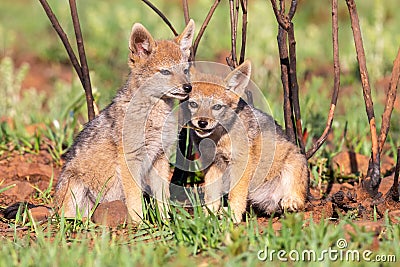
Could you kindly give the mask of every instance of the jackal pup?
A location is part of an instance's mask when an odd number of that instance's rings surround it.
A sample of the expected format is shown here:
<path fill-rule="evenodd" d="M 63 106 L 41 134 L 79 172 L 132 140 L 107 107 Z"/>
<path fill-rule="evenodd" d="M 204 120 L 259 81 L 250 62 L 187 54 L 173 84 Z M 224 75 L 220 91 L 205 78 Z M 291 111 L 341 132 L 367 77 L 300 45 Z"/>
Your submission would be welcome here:
<path fill-rule="evenodd" d="M 308 190 L 308 171 L 306 158 L 293 143 L 288 140 L 282 129 L 271 116 L 249 105 L 241 98 L 250 80 L 251 65 L 247 60 L 228 75 L 224 80 L 214 75 L 201 73 L 194 70 L 191 80 L 193 89 L 186 102 L 190 117 L 191 136 L 201 155 L 201 161 L 205 172 L 204 199 L 205 204 L 213 211 L 217 211 L 220 207 L 221 196 L 227 192 L 231 209 L 235 220 L 240 221 L 248 203 L 260 212 L 269 214 L 282 209 L 295 211 L 304 207 Z"/>
<path fill-rule="evenodd" d="M 84 216 L 88 216 L 98 197 L 101 203 L 116 200 L 124 200 L 132 220 L 138 221 L 142 213 L 142 190 L 146 190 L 158 199 L 169 197 L 168 186 L 163 186 L 168 183 L 170 170 L 168 160 L 164 152 L 164 147 L 175 140 L 177 133 L 175 122 L 166 119 L 173 108 L 174 99 L 184 100 L 192 89 L 189 80 L 189 66 L 188 62 L 195 26 L 192 19 L 181 34 L 173 40 L 154 40 L 148 31 L 139 23 L 133 25 L 129 43 L 129 61 L 130 73 L 125 84 L 118 92 L 112 101 L 95 119 L 86 124 L 83 130 L 78 134 L 73 145 L 65 156 L 66 161 L 56 187 L 55 200 L 58 207 L 63 208 L 66 217 L 76 216 L 78 210 Z"/>

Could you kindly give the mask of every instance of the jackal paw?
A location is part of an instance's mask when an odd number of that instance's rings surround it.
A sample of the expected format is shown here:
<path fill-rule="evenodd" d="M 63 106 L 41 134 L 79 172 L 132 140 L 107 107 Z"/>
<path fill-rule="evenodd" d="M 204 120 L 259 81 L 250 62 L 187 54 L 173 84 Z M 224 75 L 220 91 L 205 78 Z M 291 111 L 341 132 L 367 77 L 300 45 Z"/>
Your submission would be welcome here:
<path fill-rule="evenodd" d="M 304 206 L 304 201 L 297 197 L 293 196 L 286 196 L 281 199 L 280 204 L 281 208 L 286 211 L 297 211 L 303 208 Z"/>

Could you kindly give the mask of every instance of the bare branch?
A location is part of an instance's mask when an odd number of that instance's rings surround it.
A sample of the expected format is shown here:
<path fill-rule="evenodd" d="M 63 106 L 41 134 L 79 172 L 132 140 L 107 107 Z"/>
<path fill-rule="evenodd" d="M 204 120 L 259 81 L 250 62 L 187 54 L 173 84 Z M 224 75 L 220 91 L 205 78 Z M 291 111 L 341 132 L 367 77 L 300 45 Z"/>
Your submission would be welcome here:
<path fill-rule="evenodd" d="M 291 21 L 293 18 L 295 14 L 297 7 L 297 0 L 292 0 L 291 3 L 291 5 L 289 10 L 288 17 L 289 21 Z"/>
<path fill-rule="evenodd" d="M 400 164 L 400 147 L 398 147 L 397 150 L 397 160 L 395 170 L 394 179 L 392 187 L 390 190 L 390 191 L 392 195 L 392 199 L 398 202 L 399 201 L 400 193 L 399 182 Z"/>
<path fill-rule="evenodd" d="M 213 5 L 211 7 L 202 25 L 196 38 L 194 42 L 193 49 L 193 61 L 195 58 L 196 54 L 199 43 L 205 31 L 205 30 L 209 23 L 217 7 L 221 0 L 215 0 Z"/>
<path fill-rule="evenodd" d="M 88 118 L 90 122 L 95 116 L 93 98 L 88 67 L 85 54 L 83 42 L 78 15 L 77 12 L 76 4 L 74 0 L 70 0 L 71 15 L 72 17 L 76 38 L 80 62 L 78 60 L 69 42 L 68 38 L 66 34 L 60 25 L 58 21 L 51 8 L 46 0 L 39 0 L 41 4 L 44 9 L 46 14 L 51 22 L 53 27 L 56 31 L 62 42 L 66 50 L 72 64 L 78 76 L 85 91 L 88 113 Z"/>
<path fill-rule="evenodd" d="M 363 187 L 371 196 L 375 196 L 378 192 L 378 188 L 381 180 L 380 175 L 380 156 L 379 151 L 375 117 L 373 103 L 371 96 L 371 92 L 366 64 L 365 55 L 359 22 L 358 14 L 354 0 L 345 0 L 350 14 L 351 24 L 356 50 L 363 92 L 365 105 L 370 127 L 372 147 L 371 152 L 371 158 L 368 169 L 367 177 L 363 182 Z"/>
<path fill-rule="evenodd" d="M 334 84 L 331 102 L 331 104 L 325 129 L 319 139 L 316 141 L 311 149 L 307 151 L 306 155 L 307 159 L 311 158 L 314 154 L 321 146 L 325 142 L 328 135 L 331 129 L 336 105 L 340 87 L 340 68 L 339 55 L 338 32 L 338 0 L 332 0 L 332 29 L 333 51 L 333 57 L 334 79 Z"/>
<path fill-rule="evenodd" d="M 281 13 L 284 14 L 285 10 L 285 2 L 282 0 L 280 0 L 280 8 L 279 12 L 275 0 L 271 0 L 272 7 L 273 7 L 276 18 L 278 22 L 278 34 L 277 39 L 279 52 L 281 71 L 281 79 L 283 88 L 284 98 L 284 104 L 283 106 L 284 112 L 285 128 L 286 134 L 291 142 L 296 143 L 296 139 L 294 121 L 292 110 L 291 93 L 289 82 L 289 58 L 287 44 L 287 33 L 284 27 L 286 27 L 284 24 L 279 22 L 280 18 L 282 18 Z"/>
<path fill-rule="evenodd" d="M 301 152 L 305 155 L 305 147 L 303 137 L 300 108 L 298 92 L 299 91 L 297 79 L 296 62 L 296 49 L 295 47 L 296 43 L 294 33 L 294 26 L 290 21 L 290 26 L 288 30 L 289 54 L 289 72 L 290 78 L 291 98 L 293 110 L 295 118 L 295 123 L 297 139 Z"/>
<path fill-rule="evenodd" d="M 239 0 L 236 0 L 234 3 L 234 30 L 235 38 L 237 41 L 237 35 L 238 23 L 239 7 Z M 237 44 L 236 41 L 235 44 Z M 236 60 L 237 62 L 237 57 Z"/>
<path fill-rule="evenodd" d="M 89 71 L 86 58 L 83 39 L 81 31 L 79 19 L 75 0 L 69 0 L 70 7 L 73 24 L 77 42 L 78 52 L 80 60 L 83 78 L 83 85 L 85 92 L 88 111 L 88 115 L 89 121 L 93 120 L 95 117 L 94 107 L 93 102 L 93 98 L 91 84 Z"/>
<path fill-rule="evenodd" d="M 285 11 L 285 0 L 279 0 L 280 4 L 280 13 L 282 16 L 283 17 L 284 17 Z"/>
<path fill-rule="evenodd" d="M 190 19 L 188 3 L 187 0 L 182 0 L 183 12 L 184 13 L 185 25 L 187 25 L 188 24 Z M 190 62 L 194 60 L 194 54 L 193 45 L 190 49 L 189 63 Z"/>
<path fill-rule="evenodd" d="M 185 24 L 187 25 L 190 19 L 189 10 L 188 4 L 187 0 L 182 0 L 183 10 L 184 14 Z"/>
<path fill-rule="evenodd" d="M 394 61 L 389 88 L 387 93 L 387 97 L 384 111 L 382 117 L 382 123 L 379 136 L 379 153 L 381 153 L 388 133 L 390 125 L 390 120 L 392 112 L 396 98 L 397 88 L 399 80 L 400 74 L 400 47 L 399 49 L 396 58 Z"/>
<path fill-rule="evenodd" d="M 239 64 L 243 63 L 245 59 L 245 55 L 247 38 L 247 12 L 248 0 L 241 0 L 242 17 L 242 29 L 241 46 L 241 50 Z"/>
<path fill-rule="evenodd" d="M 289 57 L 287 45 L 287 28 L 289 27 L 279 23 L 279 18 L 283 18 L 285 13 L 285 0 L 280 0 L 280 6 L 279 13 L 275 13 L 279 25 L 278 36 L 278 44 L 280 57 L 281 71 L 281 78 L 283 86 L 284 92 L 284 106 L 285 126 L 285 130 L 288 137 L 291 142 L 296 143 L 295 126 L 293 112 L 292 113 L 293 108 L 291 98 L 290 81 L 289 72 L 290 68 L 289 63 Z M 276 11 L 277 11 L 276 4 L 274 2 Z"/>
<path fill-rule="evenodd" d="M 171 23 L 165 15 L 154 5 L 149 1 L 147 0 L 142 0 L 145 4 L 149 6 L 152 10 L 158 14 L 167 25 L 172 31 L 175 36 L 178 36 L 178 34 L 174 27 L 173 27 Z"/>
<path fill-rule="evenodd" d="M 46 0 L 39 0 L 46 14 L 51 22 L 53 27 L 57 33 L 63 44 L 67 52 L 71 62 L 78 76 L 82 83 L 83 83 L 83 77 L 81 67 L 75 54 L 69 42 L 68 38 L 66 34 L 60 25 L 51 8 Z"/>
<path fill-rule="evenodd" d="M 289 22 L 286 18 L 284 11 L 284 1 L 280 0 L 281 6 L 281 11 L 278 11 L 277 4 L 276 5 L 276 0 L 271 0 L 272 7 L 277 21 L 282 28 L 286 30 L 289 28 Z"/>
<path fill-rule="evenodd" d="M 291 142 L 296 143 L 296 138 L 294 128 L 294 120 L 292 110 L 291 97 L 291 93 L 289 85 L 289 64 L 288 53 L 286 45 L 287 35 L 283 28 L 279 25 L 279 30 L 277 40 L 278 38 L 278 45 L 280 58 L 281 72 L 281 79 L 283 87 L 284 97 L 284 110 L 285 130 L 286 134 Z"/>
<path fill-rule="evenodd" d="M 235 25 L 235 13 L 234 0 L 229 0 L 230 15 L 231 35 L 231 55 L 230 59 L 228 56 L 227 61 L 228 65 L 233 69 L 233 68 L 237 67 L 236 45 L 236 35 L 237 33 Z"/>

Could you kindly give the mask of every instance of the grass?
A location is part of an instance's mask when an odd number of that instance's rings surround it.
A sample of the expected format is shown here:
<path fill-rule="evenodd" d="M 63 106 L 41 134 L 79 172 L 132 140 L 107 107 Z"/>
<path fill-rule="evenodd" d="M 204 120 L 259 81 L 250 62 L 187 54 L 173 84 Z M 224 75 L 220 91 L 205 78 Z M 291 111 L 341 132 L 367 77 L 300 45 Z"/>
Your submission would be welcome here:
<path fill-rule="evenodd" d="M 43 224 L 33 223 L 26 211 L 21 211 L 20 221 L 7 222 L 15 231 L 9 236 L 1 232 L 0 266 L 112 266 L 156 266 L 161 265 L 172 266 L 203 265 L 248 266 L 281 265 L 276 253 L 274 261 L 261 261 L 256 257 L 260 250 L 286 251 L 312 249 L 319 253 L 325 249 L 334 248 L 339 238 L 346 238 L 349 249 L 368 250 L 377 238 L 380 246 L 374 248 L 373 255 L 400 255 L 399 246 L 400 226 L 386 221 L 384 229 L 377 235 L 354 224 L 352 233 L 342 229 L 353 223 L 350 215 L 337 221 L 326 219 L 316 223 L 312 219 L 304 219 L 302 214 L 290 214 L 279 220 L 283 228 L 277 232 L 273 229 L 273 218 L 261 226 L 251 214 L 246 223 L 234 225 L 229 215 L 205 215 L 201 209 L 195 209 L 192 215 L 180 207 L 172 208 L 172 217 L 169 221 L 162 220 L 158 212 L 152 213 L 140 226 L 112 229 L 101 227 L 79 218 L 73 221 L 58 216 Z M 72 69 L 72 82 L 56 79 L 49 81 L 53 91 L 47 92 L 42 88 L 22 89 L 22 83 L 34 66 L 20 63 L 32 57 L 47 64 L 68 64 L 68 58 L 38 2 L 17 0 L 12 2 L 3 1 L 0 6 L 0 95 L 3 100 L 0 105 L 0 157 L 13 151 L 38 154 L 43 149 L 48 151 L 56 164 L 60 164 L 60 158 L 71 145 L 76 134 L 83 127 L 86 117 L 84 94 Z M 139 1 L 122 0 L 111 4 L 105 1 L 77 1 L 96 100 L 101 109 L 106 106 L 127 75 L 127 40 L 132 23 L 141 21 L 156 38 L 171 38 L 172 34 L 156 15 Z M 330 8 L 325 1 L 301 1 L 294 20 L 297 45 L 297 63 L 303 124 L 310 134 L 307 145 L 323 131 L 330 102 L 332 57 L 330 21 Z M 320 188 L 323 183 L 336 177 L 331 175 L 330 162 L 334 155 L 346 148 L 365 155 L 370 153 L 369 133 L 349 21 L 345 3 L 339 4 L 339 21 L 340 55 L 342 71 L 341 87 L 333 129 L 332 146 L 324 145 L 310 162 L 313 186 Z M 389 74 L 400 42 L 400 17 L 396 15 L 398 0 L 379 1 L 357 1 L 371 82 L 378 126 L 383 108 L 384 90 L 378 83 Z M 253 79 L 267 98 L 274 117 L 283 124 L 280 74 L 276 40 L 277 27 L 269 1 L 250 1 L 247 57 L 253 62 Z M 230 46 L 228 2 L 222 0 L 199 46 L 198 60 L 213 60 L 228 56 Z M 183 18 L 179 1 L 159 1 L 154 2 L 171 20 L 179 32 L 183 27 Z M 399 111 L 395 108 L 385 154 L 393 156 L 400 141 Z M 49 1 L 73 43 L 73 32 L 66 1 Z M 196 22 L 198 30 L 212 2 L 206 0 L 190 1 L 190 13 Z M 355 262 L 336 261 L 332 262 L 311 262 L 312 265 L 354 266 Z M 38 199 L 46 204 L 51 203 L 50 188 L 38 193 Z M 27 227 L 23 235 L 15 229 L 22 226 Z M 292 265 L 309 265 L 310 263 L 291 261 Z M 0 188 L 0 194 L 12 187 Z M 371 264 L 379 266 L 378 261 Z"/>
<path fill-rule="evenodd" d="M 121 228 L 109 228 L 95 225 L 87 221 L 67 220 L 62 217 L 56 217 L 40 225 L 31 220 L 26 211 L 22 214 L 26 228 L 24 238 L 14 232 L 14 237 L 2 237 L 2 246 L 0 250 L 0 266 L 72 266 L 78 264 L 82 266 L 177 266 L 186 266 L 190 264 L 202 265 L 245 266 L 261 266 L 265 264 L 279 265 L 283 263 L 278 257 L 287 259 L 294 264 L 302 266 L 318 266 L 322 263 L 335 266 L 350 265 L 364 265 L 367 261 L 360 256 L 361 261 L 351 260 L 331 260 L 326 254 L 325 261 L 317 260 L 324 250 L 336 250 L 343 254 L 347 251 L 338 247 L 339 242 L 347 242 L 347 250 L 356 251 L 361 255 L 372 249 L 375 233 L 367 231 L 356 225 L 349 218 L 343 217 L 336 223 L 326 219 L 314 224 L 312 218 L 304 220 L 302 213 L 287 214 L 281 221 L 281 229 L 278 233 L 272 226 L 272 218 L 266 226 L 260 226 L 255 217 L 249 214 L 246 223 L 235 225 L 229 215 L 225 214 L 221 217 L 210 214 L 205 214 L 201 208 L 196 208 L 191 216 L 181 207 L 171 207 L 171 219 L 166 220 L 156 217 L 153 223 L 145 219 L 140 225 Z M 392 224 L 387 221 L 384 229 L 379 236 L 380 246 L 367 255 L 369 259 L 375 259 L 376 255 L 400 255 L 398 245 L 400 234 L 400 226 Z M 314 251 L 316 256 L 307 262 L 301 261 L 303 251 Z M 351 226 L 352 230 L 343 231 Z M 334 251 L 330 257 L 337 255 Z M 277 251 L 284 253 L 278 256 Z"/>

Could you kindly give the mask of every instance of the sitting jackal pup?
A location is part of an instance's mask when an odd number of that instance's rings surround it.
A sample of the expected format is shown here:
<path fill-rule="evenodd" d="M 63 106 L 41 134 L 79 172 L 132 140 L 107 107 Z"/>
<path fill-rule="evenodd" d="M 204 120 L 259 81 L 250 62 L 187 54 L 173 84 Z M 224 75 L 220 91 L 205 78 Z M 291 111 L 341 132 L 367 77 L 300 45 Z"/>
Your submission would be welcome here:
<path fill-rule="evenodd" d="M 124 200 L 133 221 L 138 221 L 142 215 L 142 190 L 147 190 L 159 200 L 163 197 L 169 198 L 168 187 L 162 185 L 168 182 L 170 169 L 168 160 L 163 149 L 163 142 L 172 142 L 177 134 L 177 130 L 172 121 L 165 121 L 173 106 L 174 99 L 184 100 L 191 90 L 188 59 L 195 27 L 192 19 L 181 34 L 173 40 L 154 40 L 148 31 L 139 23 L 134 24 L 132 30 L 129 42 L 129 61 L 130 73 L 126 83 L 118 92 L 110 104 L 93 120 L 89 122 L 76 138 L 74 143 L 66 155 L 66 161 L 56 187 L 55 199 L 57 207 L 62 208 L 66 217 L 76 216 L 78 208 L 82 216 L 88 216 L 98 197 L 101 203 L 117 200 Z M 141 134 L 137 134 L 140 129 Z"/>
<path fill-rule="evenodd" d="M 260 212 L 269 214 L 282 209 L 296 211 L 304 207 L 308 190 L 308 171 L 306 158 L 300 152 L 296 145 L 288 141 L 282 129 L 271 116 L 249 105 L 241 98 L 249 82 L 251 69 L 250 61 L 246 61 L 230 73 L 225 79 L 193 70 L 192 81 L 192 88 L 187 105 L 191 117 L 189 123 L 193 140 L 201 155 L 202 164 L 205 169 L 204 202 L 212 211 L 216 211 L 220 208 L 222 195 L 229 192 L 228 199 L 235 220 L 240 221 L 248 203 Z"/>

